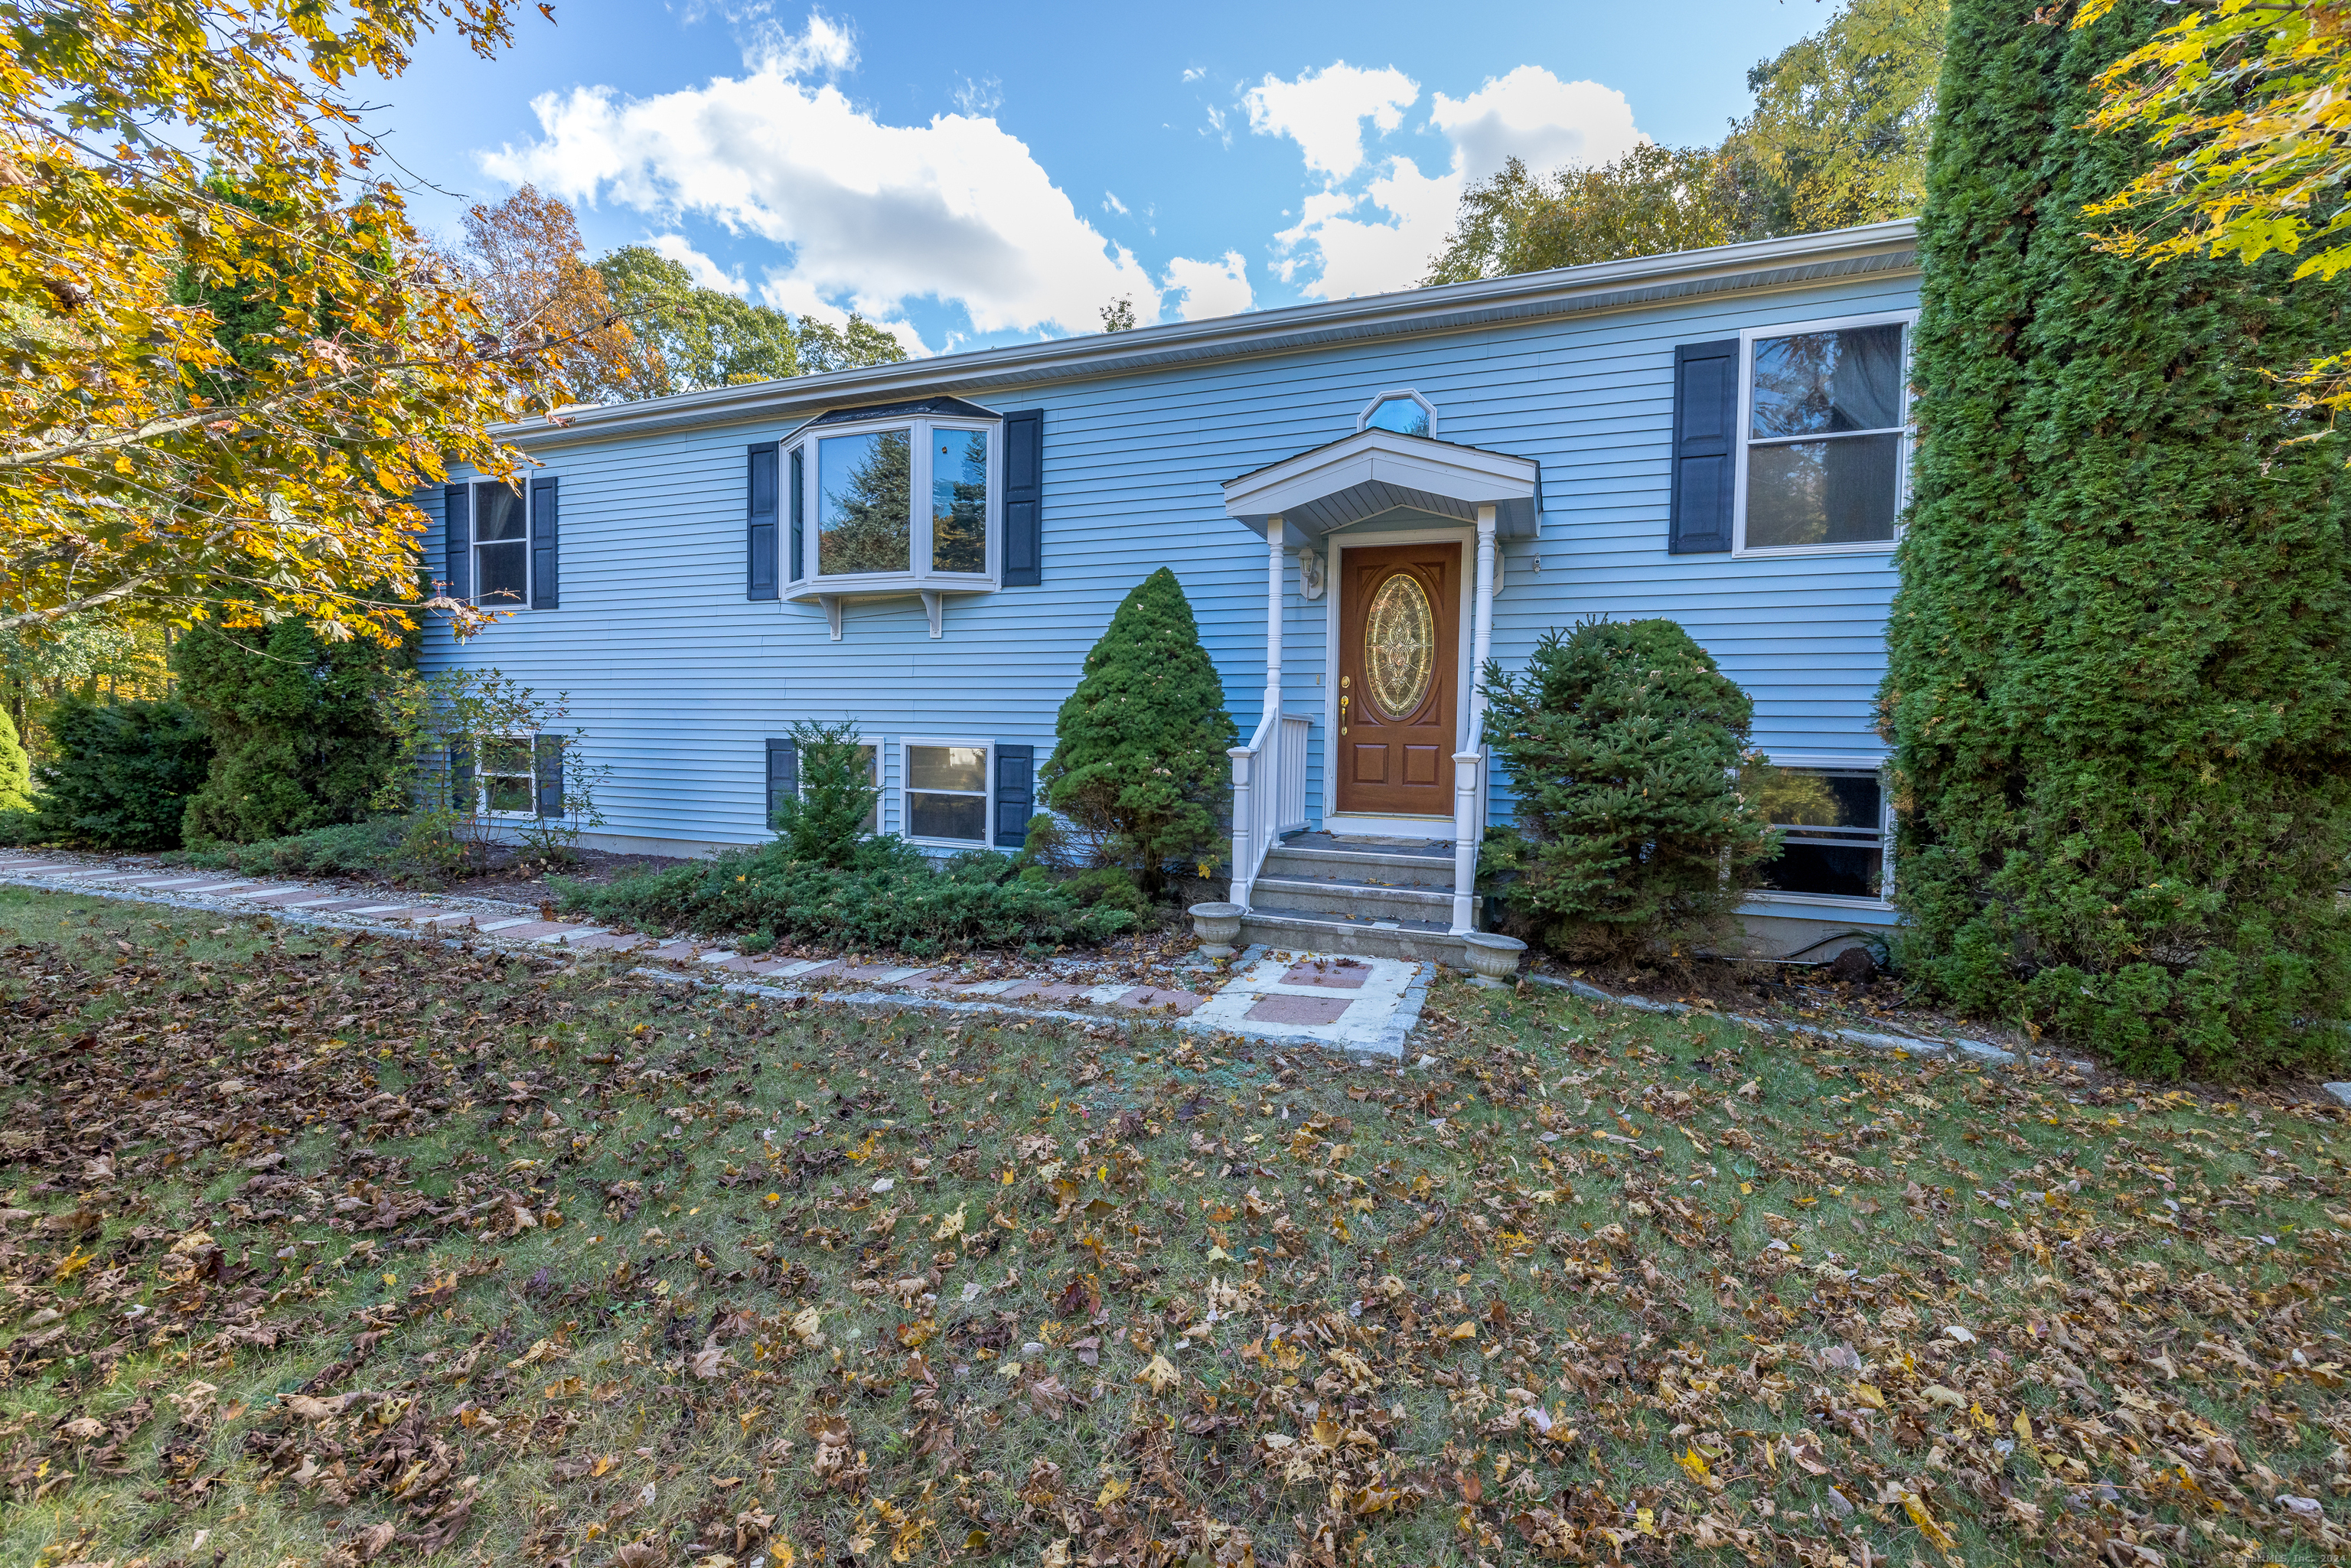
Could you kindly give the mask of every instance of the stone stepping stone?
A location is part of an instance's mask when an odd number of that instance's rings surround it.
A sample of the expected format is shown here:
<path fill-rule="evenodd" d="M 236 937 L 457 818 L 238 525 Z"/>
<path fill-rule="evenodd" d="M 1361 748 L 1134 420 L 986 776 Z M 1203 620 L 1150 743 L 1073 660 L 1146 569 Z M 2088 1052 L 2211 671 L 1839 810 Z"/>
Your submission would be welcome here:
<path fill-rule="evenodd" d="M 1281 977 L 1281 985 L 1327 989 L 1360 990 L 1373 972 L 1368 965 L 1347 963 L 1343 960 L 1316 961 L 1310 960 L 1295 965 Z"/>
<path fill-rule="evenodd" d="M 1265 996 L 1243 1015 L 1248 1021 L 1279 1025 L 1322 1026 L 1335 1023 L 1352 1004 L 1349 1000 L 1330 997 L 1278 993 Z"/>

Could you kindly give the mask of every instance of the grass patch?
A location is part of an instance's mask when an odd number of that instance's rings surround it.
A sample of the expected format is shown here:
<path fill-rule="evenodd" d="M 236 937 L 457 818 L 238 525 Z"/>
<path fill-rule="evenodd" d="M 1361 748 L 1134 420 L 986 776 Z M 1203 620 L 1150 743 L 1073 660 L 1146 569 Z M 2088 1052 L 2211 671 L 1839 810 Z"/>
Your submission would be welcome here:
<path fill-rule="evenodd" d="M 1465 1564 L 1530 1560 L 2314 1563 L 2342 1552 L 2351 1399 L 2344 1391 L 2344 1125 L 2329 1113 L 2260 1100 L 2213 1103 L 1761 1040 L 1732 1027 L 1436 985 L 1426 1013 L 1429 1069 L 1367 1069 L 1153 1028 L 773 1008 L 582 965 L 204 918 L 76 895 L 0 888 L 0 1279 L 8 1291 L 0 1561 L 329 1564 L 371 1560 L 603 1563 L 930 1562 Z"/>

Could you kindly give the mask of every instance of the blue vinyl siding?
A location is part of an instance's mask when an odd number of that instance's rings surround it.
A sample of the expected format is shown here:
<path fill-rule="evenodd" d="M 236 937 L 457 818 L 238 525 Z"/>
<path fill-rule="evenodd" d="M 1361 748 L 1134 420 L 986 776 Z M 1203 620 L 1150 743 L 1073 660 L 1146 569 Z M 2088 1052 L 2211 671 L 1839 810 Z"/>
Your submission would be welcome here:
<path fill-rule="evenodd" d="M 789 434 L 791 419 L 545 447 L 538 458 L 563 483 L 562 608 L 518 613 L 458 648 L 438 626 L 426 638 L 425 665 L 488 665 L 544 693 L 567 692 L 589 756 L 614 767 L 600 802 L 610 834 L 704 841 L 764 840 L 765 740 L 801 718 L 854 718 L 883 750 L 883 828 L 899 830 L 899 740 L 907 734 L 1026 744 L 1049 756 L 1054 715 L 1121 597 L 1161 563 L 1181 578 L 1244 738 L 1256 726 L 1263 700 L 1266 546 L 1222 511 L 1221 482 L 1350 433 L 1373 394 L 1408 385 L 1436 404 L 1440 439 L 1538 459 L 1543 507 L 1540 539 L 1505 541 L 1506 585 L 1496 604 L 1493 652 L 1507 666 L 1520 664 L 1542 632 L 1585 616 L 1667 616 L 1681 622 L 1756 699 L 1758 746 L 1778 752 L 1879 753 L 1872 726 L 1886 611 L 1896 580 L 1889 554 L 1757 559 L 1667 553 L 1674 346 L 1736 336 L 1743 328 L 1913 307 L 1915 274 L 1882 273 L 1807 287 L 1712 295 L 1665 304 L 1079 380 L 1044 380 L 971 398 L 998 410 L 1044 409 L 1042 584 L 947 601 L 943 639 L 933 641 L 918 598 L 848 604 L 842 641 L 831 642 L 820 606 L 744 599 L 745 445 Z M 1321 816 L 1327 619 L 1335 599 L 1301 600 L 1292 542 L 1285 566 L 1285 708 L 1313 718 L 1310 815 Z M 422 498 L 439 530 L 440 493 Z"/>

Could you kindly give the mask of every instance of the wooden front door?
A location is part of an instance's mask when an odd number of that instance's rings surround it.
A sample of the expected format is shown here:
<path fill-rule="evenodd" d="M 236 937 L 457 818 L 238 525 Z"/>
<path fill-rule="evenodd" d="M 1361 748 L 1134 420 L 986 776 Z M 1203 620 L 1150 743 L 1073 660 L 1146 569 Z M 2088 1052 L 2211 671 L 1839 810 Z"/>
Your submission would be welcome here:
<path fill-rule="evenodd" d="M 1451 817 L 1457 723 L 1460 544 L 1454 542 L 1344 549 L 1340 587 L 1339 727 L 1336 800 L 1340 811 Z"/>

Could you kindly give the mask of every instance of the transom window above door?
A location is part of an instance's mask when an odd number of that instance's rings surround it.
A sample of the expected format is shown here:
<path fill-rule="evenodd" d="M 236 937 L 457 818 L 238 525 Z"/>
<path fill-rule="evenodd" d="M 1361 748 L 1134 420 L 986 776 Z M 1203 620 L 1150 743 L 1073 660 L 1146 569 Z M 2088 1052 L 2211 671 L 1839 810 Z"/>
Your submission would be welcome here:
<path fill-rule="evenodd" d="M 1906 491 L 1910 433 L 1907 385 L 1907 352 L 1909 315 L 1755 329 L 1745 335 L 1739 551 L 1882 549 L 1894 541 Z"/>
<path fill-rule="evenodd" d="M 994 423 L 935 417 L 813 424 L 785 446 L 789 514 L 788 577 L 829 591 L 915 587 L 988 587 L 998 574 L 1001 546 L 989 527 L 1001 478 L 1000 431 Z"/>

